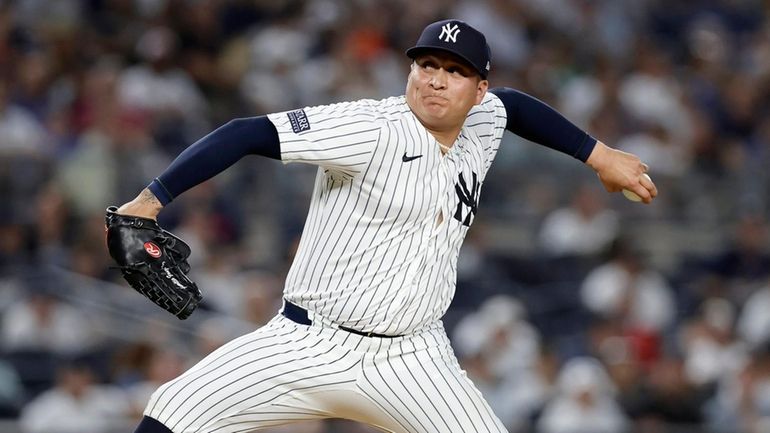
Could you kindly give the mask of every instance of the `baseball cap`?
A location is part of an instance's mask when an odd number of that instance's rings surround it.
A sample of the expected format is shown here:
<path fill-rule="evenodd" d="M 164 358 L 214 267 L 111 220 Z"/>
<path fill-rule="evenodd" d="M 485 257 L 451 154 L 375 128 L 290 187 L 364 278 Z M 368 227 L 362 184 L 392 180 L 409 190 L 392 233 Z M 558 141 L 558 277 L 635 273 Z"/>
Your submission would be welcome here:
<path fill-rule="evenodd" d="M 482 33 L 461 20 L 449 19 L 429 24 L 423 31 L 415 46 L 406 50 L 406 55 L 413 59 L 425 51 L 432 50 L 440 50 L 454 54 L 466 61 L 478 71 L 482 78 L 486 79 L 490 68 L 491 53 L 485 37 Z"/>

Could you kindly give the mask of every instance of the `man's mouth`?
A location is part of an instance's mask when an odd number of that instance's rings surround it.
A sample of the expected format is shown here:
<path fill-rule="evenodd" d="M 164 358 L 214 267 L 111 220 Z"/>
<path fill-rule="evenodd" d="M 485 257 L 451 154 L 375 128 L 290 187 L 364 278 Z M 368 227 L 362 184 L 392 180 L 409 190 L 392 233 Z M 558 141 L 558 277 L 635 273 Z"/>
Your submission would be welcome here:
<path fill-rule="evenodd" d="M 424 100 L 428 103 L 443 103 L 447 101 L 447 100 L 448 99 L 443 96 L 439 95 L 426 95 L 425 97 L 424 95 Z"/>

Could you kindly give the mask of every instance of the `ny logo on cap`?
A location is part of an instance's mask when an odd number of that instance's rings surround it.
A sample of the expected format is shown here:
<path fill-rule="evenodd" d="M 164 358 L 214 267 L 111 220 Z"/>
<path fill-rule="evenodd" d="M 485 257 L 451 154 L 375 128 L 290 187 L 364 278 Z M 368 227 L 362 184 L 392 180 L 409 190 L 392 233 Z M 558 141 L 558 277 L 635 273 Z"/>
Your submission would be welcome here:
<path fill-rule="evenodd" d="M 453 25 L 452 27 L 452 23 L 446 23 L 442 28 L 441 35 L 440 33 L 439 39 L 443 39 L 445 43 L 446 42 L 450 42 L 456 43 L 457 39 L 456 38 L 460 31 L 458 23 Z"/>

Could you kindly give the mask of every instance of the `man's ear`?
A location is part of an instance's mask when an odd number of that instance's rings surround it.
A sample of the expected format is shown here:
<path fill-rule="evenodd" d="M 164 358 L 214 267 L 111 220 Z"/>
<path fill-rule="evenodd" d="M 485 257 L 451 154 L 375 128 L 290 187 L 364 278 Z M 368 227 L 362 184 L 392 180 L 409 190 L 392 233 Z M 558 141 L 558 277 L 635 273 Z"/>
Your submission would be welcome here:
<path fill-rule="evenodd" d="M 489 84 L 488 80 L 482 79 L 484 80 L 480 80 L 477 86 L 477 95 L 475 104 L 477 105 L 481 103 L 488 89 Z"/>

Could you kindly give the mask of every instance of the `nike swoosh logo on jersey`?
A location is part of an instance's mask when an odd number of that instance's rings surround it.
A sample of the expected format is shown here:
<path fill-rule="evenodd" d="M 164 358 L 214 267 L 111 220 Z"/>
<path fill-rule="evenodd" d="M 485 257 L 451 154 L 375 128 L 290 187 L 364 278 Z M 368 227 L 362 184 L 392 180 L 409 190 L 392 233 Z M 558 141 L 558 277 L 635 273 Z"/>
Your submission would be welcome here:
<path fill-rule="evenodd" d="M 403 156 L 402 155 L 402 160 L 403 162 L 407 162 L 412 161 L 419 158 L 423 156 L 424 155 L 408 156 L 405 152 Z"/>

